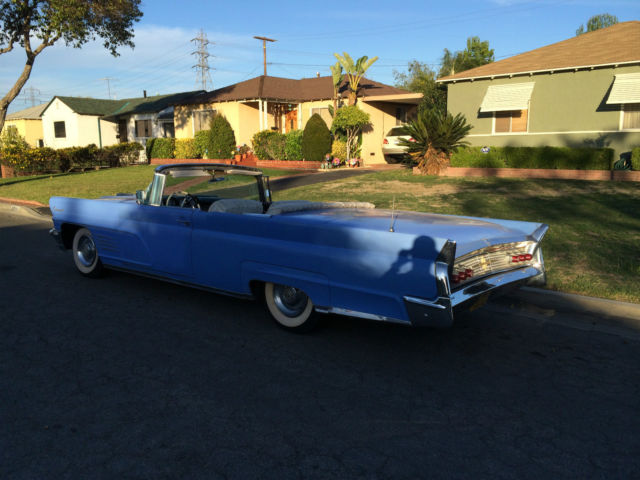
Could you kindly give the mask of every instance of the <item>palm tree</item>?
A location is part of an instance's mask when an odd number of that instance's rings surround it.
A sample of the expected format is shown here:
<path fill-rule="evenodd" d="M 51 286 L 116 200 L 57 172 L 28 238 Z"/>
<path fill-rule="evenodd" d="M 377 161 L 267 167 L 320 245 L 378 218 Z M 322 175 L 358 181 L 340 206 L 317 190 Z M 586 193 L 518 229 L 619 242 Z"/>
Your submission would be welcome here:
<path fill-rule="evenodd" d="M 449 165 L 451 154 L 460 147 L 470 144 L 462 140 L 469 132 L 473 126 L 467 124 L 465 116 L 459 113 L 455 116 L 448 112 L 440 112 L 434 109 L 423 109 L 418 114 L 417 118 L 404 126 L 403 135 L 410 136 L 407 140 L 401 140 L 399 144 L 407 147 L 409 154 L 418 165 L 419 169 L 428 175 L 437 175 Z"/>
<path fill-rule="evenodd" d="M 357 100 L 357 94 L 359 83 L 365 72 L 378 58 L 377 56 L 371 59 L 366 56 L 360 57 L 355 63 L 349 54 L 343 51 L 343 57 L 336 53 L 333 54 L 344 69 L 349 83 L 349 88 L 348 105 L 355 105 Z"/>
<path fill-rule="evenodd" d="M 333 89 L 333 110 L 331 113 L 334 119 L 338 109 L 338 100 L 339 88 L 343 80 L 343 70 L 342 66 L 339 61 L 335 64 L 330 67 L 332 75 Z"/>

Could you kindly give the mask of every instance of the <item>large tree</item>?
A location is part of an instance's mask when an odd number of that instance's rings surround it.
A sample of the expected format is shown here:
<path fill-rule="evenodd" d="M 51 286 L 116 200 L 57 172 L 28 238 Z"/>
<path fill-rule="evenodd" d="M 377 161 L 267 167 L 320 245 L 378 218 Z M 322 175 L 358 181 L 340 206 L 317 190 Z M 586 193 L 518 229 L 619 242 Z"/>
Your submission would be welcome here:
<path fill-rule="evenodd" d="M 580 25 L 580 26 L 576 31 L 576 36 L 580 35 L 584 33 L 594 31 L 598 29 L 605 28 L 614 25 L 618 23 L 618 19 L 616 16 L 606 13 L 595 15 L 588 19 L 586 26 L 586 31 L 584 25 Z"/>
<path fill-rule="evenodd" d="M 357 101 L 357 95 L 360 81 L 369 67 L 379 58 L 377 56 L 370 59 L 366 56 L 359 57 L 355 62 L 347 52 L 343 52 L 342 56 L 336 53 L 333 54 L 345 71 L 349 85 L 348 104 L 351 105 L 355 105 Z"/>
<path fill-rule="evenodd" d="M 0 99 L 0 131 L 3 127 L 8 107 L 20 92 L 29 78 L 36 58 L 44 49 L 58 42 L 63 42 L 68 46 L 78 48 L 97 37 L 102 39 L 105 47 L 112 55 L 117 56 L 117 47 L 124 46 L 133 47 L 133 23 L 139 20 L 143 13 L 139 10 L 140 0 L 0 0 L 0 55 L 8 53 L 17 48 L 23 49 L 26 56 L 25 65 L 13 87 Z"/>
<path fill-rule="evenodd" d="M 439 111 L 446 111 L 447 94 L 446 87 L 440 84 L 436 83 L 436 72 L 430 68 L 427 64 L 414 60 L 408 63 L 408 71 L 405 73 L 394 70 L 395 85 L 399 88 L 423 94 L 423 99 L 419 109 L 435 109 Z"/>
<path fill-rule="evenodd" d="M 439 72 L 438 77 L 450 75 L 486 64 L 490 63 L 494 61 L 494 50 L 489 47 L 489 41 L 481 41 L 478 36 L 468 37 L 465 50 L 453 52 L 445 48 L 441 63 L 441 68 Z"/>

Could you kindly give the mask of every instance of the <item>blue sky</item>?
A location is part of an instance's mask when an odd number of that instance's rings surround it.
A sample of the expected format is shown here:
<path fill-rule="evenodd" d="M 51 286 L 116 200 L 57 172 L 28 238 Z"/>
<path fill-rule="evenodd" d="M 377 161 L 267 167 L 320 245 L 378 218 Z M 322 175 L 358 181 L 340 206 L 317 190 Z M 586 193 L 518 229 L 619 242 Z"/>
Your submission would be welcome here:
<path fill-rule="evenodd" d="M 111 57 L 97 40 L 79 49 L 67 48 L 62 44 L 46 49 L 37 59 L 27 87 L 33 88 L 34 97 L 45 103 L 56 94 L 100 98 L 125 98 L 141 96 L 144 89 L 149 95 L 197 90 L 193 39 L 201 28 L 212 43 L 209 47 L 211 73 L 214 89 L 262 74 L 262 43 L 252 38 L 255 34 L 278 40 L 267 47 L 268 75 L 299 78 L 330 74 L 328 66 L 336 62 L 332 53 L 347 51 L 355 58 L 364 55 L 379 57 L 366 76 L 389 85 L 394 83 L 393 71 L 406 71 L 407 62 L 415 59 L 437 68 L 444 49 L 463 50 L 468 36 L 476 36 L 489 41 L 497 60 L 572 37 L 576 29 L 592 15 L 606 12 L 617 16 L 620 22 L 640 19 L 640 0 L 595 0 L 553 1 L 499 0 L 476 1 L 454 0 L 433 2 L 408 0 L 396 2 L 374 0 L 342 2 L 322 1 L 250 1 L 234 2 L 147 0 L 142 3 L 143 18 L 135 27 L 135 49 L 120 48 L 121 57 Z M 24 64 L 24 53 L 20 50 L 0 56 L 0 92 L 3 96 L 14 83 Z M 30 92 L 24 91 L 9 108 L 14 111 L 30 106 Z"/>

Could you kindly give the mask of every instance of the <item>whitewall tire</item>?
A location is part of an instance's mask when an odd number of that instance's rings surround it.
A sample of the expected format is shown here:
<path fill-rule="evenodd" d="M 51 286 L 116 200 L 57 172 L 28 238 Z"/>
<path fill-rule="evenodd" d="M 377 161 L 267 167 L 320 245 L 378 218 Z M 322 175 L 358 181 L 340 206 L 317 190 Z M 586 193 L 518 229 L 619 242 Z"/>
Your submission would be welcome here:
<path fill-rule="evenodd" d="M 98 254 L 97 248 L 93 239 L 91 232 L 85 228 L 81 228 L 76 231 L 74 236 L 72 249 L 74 262 L 77 269 L 84 275 L 90 277 L 99 277 L 103 272 L 103 266 Z"/>
<path fill-rule="evenodd" d="M 269 313 L 279 326 L 290 331 L 303 332 L 308 331 L 316 325 L 317 321 L 317 317 L 313 311 L 313 304 L 308 296 L 301 290 L 294 287 L 271 283 L 266 283 L 264 287 L 265 302 Z"/>

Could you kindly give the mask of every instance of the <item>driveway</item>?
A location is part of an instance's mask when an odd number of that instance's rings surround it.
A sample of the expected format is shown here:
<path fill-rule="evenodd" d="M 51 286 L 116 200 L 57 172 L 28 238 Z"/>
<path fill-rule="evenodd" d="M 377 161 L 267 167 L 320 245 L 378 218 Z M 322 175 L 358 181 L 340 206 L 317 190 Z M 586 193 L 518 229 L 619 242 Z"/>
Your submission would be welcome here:
<path fill-rule="evenodd" d="M 637 478 L 640 474 L 640 345 L 635 332 L 595 331 L 553 322 L 545 313 L 520 312 L 503 306 L 485 308 L 463 317 L 449 330 L 423 330 L 328 316 L 322 329 L 310 335 L 292 335 L 273 326 L 260 305 L 115 272 L 99 280 L 84 279 L 75 270 L 69 253 L 59 251 L 47 234 L 48 222 L 1 212 L 0 225 L 0 479 L 225 478 L 395 478 Z"/>

